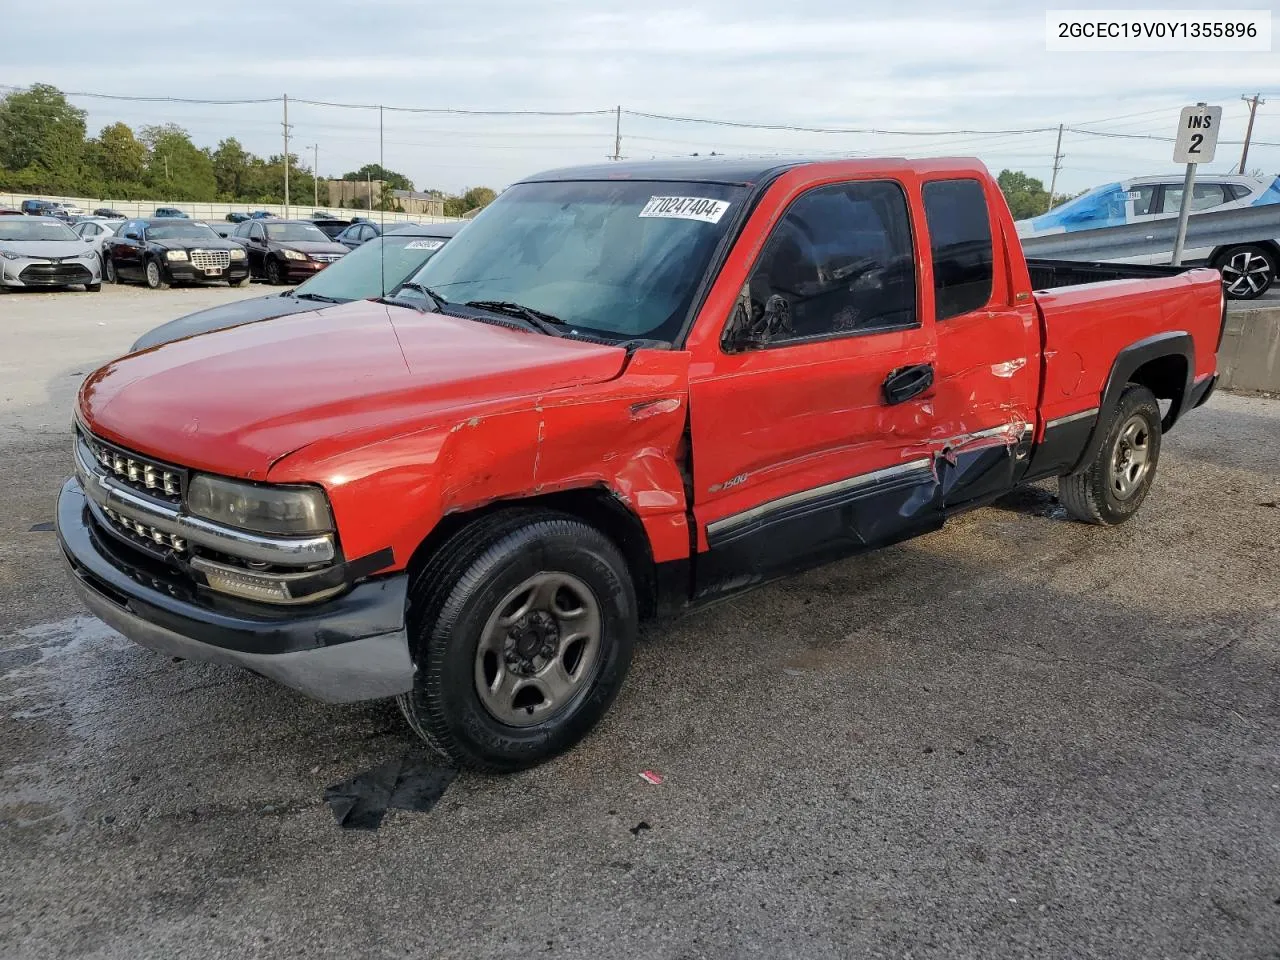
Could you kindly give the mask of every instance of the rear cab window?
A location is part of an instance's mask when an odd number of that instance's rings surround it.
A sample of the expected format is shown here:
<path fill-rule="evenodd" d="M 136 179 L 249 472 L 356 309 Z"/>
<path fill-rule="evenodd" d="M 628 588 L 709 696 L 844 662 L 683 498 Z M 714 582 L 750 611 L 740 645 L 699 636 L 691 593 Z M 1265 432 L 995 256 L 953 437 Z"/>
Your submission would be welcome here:
<path fill-rule="evenodd" d="M 975 178 L 927 181 L 922 190 L 933 265 L 936 320 L 941 321 L 985 307 L 991 299 L 993 284 L 993 249 L 990 218 L 983 184 Z"/>

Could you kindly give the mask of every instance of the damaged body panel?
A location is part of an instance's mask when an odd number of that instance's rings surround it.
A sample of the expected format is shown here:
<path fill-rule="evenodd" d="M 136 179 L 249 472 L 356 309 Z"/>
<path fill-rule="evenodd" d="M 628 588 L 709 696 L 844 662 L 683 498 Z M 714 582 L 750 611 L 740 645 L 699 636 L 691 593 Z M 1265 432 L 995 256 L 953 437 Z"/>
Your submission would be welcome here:
<path fill-rule="evenodd" d="M 1138 509 L 1158 456 L 1158 435 L 1212 393 L 1225 306 L 1217 273 L 1205 270 L 1036 291 L 998 185 L 977 160 L 731 161 L 717 158 L 557 170 L 513 185 L 391 297 L 189 337 L 112 362 L 86 379 L 77 403 L 77 475 L 64 490 L 58 516 L 61 543 L 82 596 L 101 617 L 154 649 L 245 666 L 335 701 L 395 693 L 412 726 L 453 761 L 489 770 L 514 770 L 566 748 L 596 721 L 622 683 L 637 620 L 814 564 L 926 533 L 1030 480 L 1059 476 L 1077 519 L 1118 523 Z M 1105 499 L 1137 488 L 1141 494 L 1123 508 Z"/>

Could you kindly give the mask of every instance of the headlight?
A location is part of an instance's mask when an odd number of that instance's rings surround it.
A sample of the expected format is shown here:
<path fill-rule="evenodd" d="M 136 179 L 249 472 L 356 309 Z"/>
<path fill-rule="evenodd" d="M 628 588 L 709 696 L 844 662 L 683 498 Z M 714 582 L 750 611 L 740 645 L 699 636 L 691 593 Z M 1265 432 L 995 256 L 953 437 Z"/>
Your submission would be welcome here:
<path fill-rule="evenodd" d="M 0 257 L 9 260 L 16 260 L 21 258 L 21 255 L 17 253 L 5 250 L 0 250 Z"/>
<path fill-rule="evenodd" d="M 218 523 L 265 534 L 300 535 L 332 532 L 333 519 L 324 490 L 314 486 L 259 485 L 197 474 L 189 482 L 187 493 L 187 508 L 190 513 Z"/>
<path fill-rule="evenodd" d="M 246 254 L 244 250 L 239 248 L 235 248 L 230 251 L 230 260 L 241 260 L 245 259 Z"/>
<path fill-rule="evenodd" d="M 168 250 L 165 254 L 166 260 L 177 261 L 185 261 L 189 259 L 186 250 Z"/>
<path fill-rule="evenodd" d="M 302 261 L 307 259 L 306 255 L 294 250 L 284 249 L 281 254 L 287 259 Z"/>
<path fill-rule="evenodd" d="M 96 251 L 89 250 L 81 253 L 77 255 L 77 259 L 96 259 L 97 255 Z"/>

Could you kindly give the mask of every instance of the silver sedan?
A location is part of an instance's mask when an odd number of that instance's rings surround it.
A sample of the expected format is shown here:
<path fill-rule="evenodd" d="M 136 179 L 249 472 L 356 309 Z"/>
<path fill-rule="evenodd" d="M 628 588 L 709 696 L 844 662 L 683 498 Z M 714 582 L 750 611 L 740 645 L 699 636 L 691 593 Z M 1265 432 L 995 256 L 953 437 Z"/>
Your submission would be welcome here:
<path fill-rule="evenodd" d="M 3 216 L 0 220 L 0 292 L 13 288 L 52 288 L 80 285 L 92 293 L 101 290 L 101 268 L 99 258 L 90 240 L 80 237 L 62 221 L 53 217 Z"/>

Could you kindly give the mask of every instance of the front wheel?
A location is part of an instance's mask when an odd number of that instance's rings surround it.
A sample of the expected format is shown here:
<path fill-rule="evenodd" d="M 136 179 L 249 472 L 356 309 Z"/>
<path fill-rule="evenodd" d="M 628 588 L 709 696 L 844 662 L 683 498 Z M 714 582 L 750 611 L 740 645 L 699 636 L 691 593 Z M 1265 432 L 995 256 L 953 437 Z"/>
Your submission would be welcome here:
<path fill-rule="evenodd" d="M 1214 264 L 1221 272 L 1224 289 L 1230 299 L 1249 300 L 1258 298 L 1274 284 L 1277 273 L 1276 255 L 1265 247 L 1250 244 L 1230 248 L 1218 257 Z"/>
<path fill-rule="evenodd" d="M 244 288 L 250 286 L 252 277 L 247 273 L 246 276 L 235 282 L 231 285 L 240 288 Z"/>
<path fill-rule="evenodd" d="M 101 282 L 95 283 L 86 284 L 85 287 L 86 291 L 92 293 L 97 293 L 101 291 L 102 286 Z"/>
<path fill-rule="evenodd" d="M 272 257 L 266 259 L 264 269 L 266 282 L 272 285 L 278 285 L 282 283 L 282 277 L 280 264 L 278 260 Z"/>
<path fill-rule="evenodd" d="M 160 290 L 169 288 L 169 284 L 164 278 L 162 270 L 158 262 L 155 259 L 147 261 L 145 269 L 145 280 L 147 287 L 153 290 Z"/>
<path fill-rule="evenodd" d="M 461 530 L 424 565 L 411 586 L 408 613 L 411 646 L 417 670 L 414 689 L 397 700 L 412 729 L 451 763 L 487 772 L 509 772 L 536 765 L 572 747 L 594 727 L 615 699 L 630 664 L 637 627 L 635 590 L 625 561 L 616 546 L 598 530 L 568 515 L 539 510 L 511 510 L 490 515 Z"/>
<path fill-rule="evenodd" d="M 103 263 L 102 274 L 105 282 L 109 284 L 114 284 L 118 283 L 118 278 L 114 262 L 111 258 L 106 258 Z"/>
<path fill-rule="evenodd" d="M 1155 476 L 1161 445 L 1161 414 L 1157 399 L 1147 387 L 1129 383 L 1107 423 L 1104 442 L 1094 458 L 1079 472 L 1059 478 L 1059 500 L 1075 520 L 1100 525 L 1118 525 L 1133 516 L 1142 504 Z"/>

